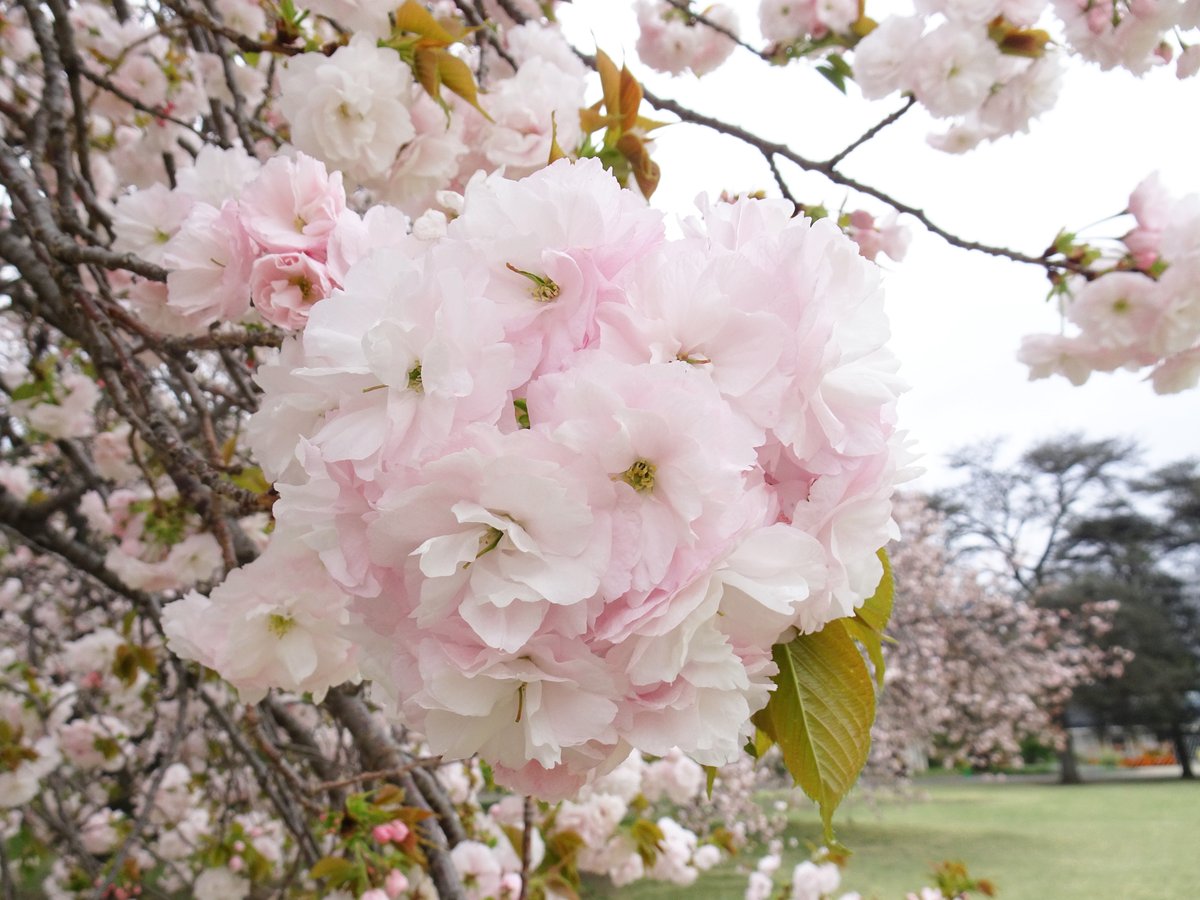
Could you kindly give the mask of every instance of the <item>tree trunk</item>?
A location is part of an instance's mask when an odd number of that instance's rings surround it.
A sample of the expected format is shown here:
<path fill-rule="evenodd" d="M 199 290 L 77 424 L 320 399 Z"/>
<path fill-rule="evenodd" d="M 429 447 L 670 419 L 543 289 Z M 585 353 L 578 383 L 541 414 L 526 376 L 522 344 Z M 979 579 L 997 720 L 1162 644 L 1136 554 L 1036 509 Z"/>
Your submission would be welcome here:
<path fill-rule="evenodd" d="M 1177 725 L 1172 732 L 1172 739 L 1176 758 L 1182 768 L 1182 778 L 1191 780 L 1195 777 L 1192 765 L 1192 755 L 1189 750 L 1187 737 Z"/>
<path fill-rule="evenodd" d="M 1082 784 L 1083 780 L 1079 771 L 1074 750 L 1073 737 L 1068 729 L 1064 728 L 1065 741 L 1062 749 L 1057 752 L 1060 765 L 1060 771 L 1059 784 Z"/>

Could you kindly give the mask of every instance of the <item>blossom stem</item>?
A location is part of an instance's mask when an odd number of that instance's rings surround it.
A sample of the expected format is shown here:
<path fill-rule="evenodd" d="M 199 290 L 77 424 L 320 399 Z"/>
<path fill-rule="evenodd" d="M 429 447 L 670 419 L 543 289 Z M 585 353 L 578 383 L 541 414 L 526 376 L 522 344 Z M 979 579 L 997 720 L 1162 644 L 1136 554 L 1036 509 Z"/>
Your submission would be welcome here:
<path fill-rule="evenodd" d="M 532 835 L 534 828 L 534 800 L 527 794 L 524 798 L 523 811 L 523 828 L 521 852 L 521 885 L 518 900 L 527 900 L 531 861 L 532 845 Z"/>

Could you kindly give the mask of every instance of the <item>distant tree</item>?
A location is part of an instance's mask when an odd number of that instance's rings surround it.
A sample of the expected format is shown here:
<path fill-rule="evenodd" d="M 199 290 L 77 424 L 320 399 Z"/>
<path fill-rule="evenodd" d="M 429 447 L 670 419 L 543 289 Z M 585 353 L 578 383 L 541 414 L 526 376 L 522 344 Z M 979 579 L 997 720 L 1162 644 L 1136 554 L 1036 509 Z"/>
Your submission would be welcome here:
<path fill-rule="evenodd" d="M 1112 439 L 1090 440 L 1078 434 L 1067 434 L 1036 443 L 1011 464 L 1000 462 L 1001 441 L 993 441 L 962 448 L 951 457 L 951 465 L 966 475 L 966 480 L 956 488 L 936 494 L 931 504 L 947 517 L 947 541 L 956 554 L 982 558 L 1029 603 L 1037 605 L 1045 592 L 1070 580 L 1071 572 L 1066 553 L 1073 531 L 1101 506 L 1129 493 L 1129 472 L 1138 457 L 1134 443 Z M 1070 784 L 1081 781 L 1069 732 L 1063 729 L 1064 741 L 1059 753 L 1061 782 Z M 1058 704 L 1059 724 L 1063 726 L 1066 702 Z"/>
<path fill-rule="evenodd" d="M 1178 462 L 1161 468 L 1136 484 L 1141 493 L 1155 497 L 1163 509 L 1157 541 L 1161 549 L 1168 554 L 1172 568 L 1183 572 L 1195 582 L 1200 576 L 1200 460 L 1192 459 Z"/>
<path fill-rule="evenodd" d="M 1112 439 L 1089 440 L 1078 434 L 1068 434 L 1037 443 L 1011 464 L 1001 462 L 1002 441 L 994 440 L 965 447 L 952 454 L 949 464 L 967 477 L 959 486 L 933 495 L 931 505 L 945 515 L 948 539 L 956 553 L 982 556 L 1026 595 L 1032 595 L 1055 577 L 1071 527 L 1107 500 L 1127 490 L 1126 472 L 1136 462 L 1137 449 L 1134 443 Z"/>
<path fill-rule="evenodd" d="M 944 518 L 913 495 L 899 500 L 896 511 L 905 538 L 890 549 L 897 596 L 888 632 L 897 640 L 885 647 L 886 681 L 879 703 L 869 772 L 877 777 L 907 773 L 911 747 L 934 748 L 945 763 L 984 768 L 1019 763 L 1022 740 L 1030 737 L 1051 745 L 1063 740 L 1059 713 L 1077 687 L 1109 673 L 1121 658 L 1099 641 L 1109 626 L 1115 604 L 1103 600 L 1069 609 L 1041 608 L 1005 584 L 982 582 L 980 567 L 947 554 Z"/>
<path fill-rule="evenodd" d="M 1075 570 L 1072 579 L 1046 597 L 1044 601 L 1072 609 L 1100 598 L 1116 598 L 1121 604 L 1105 642 L 1129 649 L 1134 655 L 1119 677 L 1106 678 L 1076 693 L 1075 701 L 1103 725 L 1142 725 L 1170 738 L 1186 779 L 1194 777 L 1185 732 L 1200 714 L 1200 611 L 1187 587 L 1195 582 L 1195 572 L 1186 580 L 1170 570 L 1181 572 L 1190 566 L 1174 558 L 1200 550 L 1200 532 L 1193 511 L 1195 478 L 1178 478 L 1189 470 L 1186 463 L 1160 472 L 1143 484 L 1143 492 L 1165 494 L 1161 518 L 1124 503 L 1114 504 L 1096 516 L 1077 522 L 1068 535 L 1065 556 Z"/>

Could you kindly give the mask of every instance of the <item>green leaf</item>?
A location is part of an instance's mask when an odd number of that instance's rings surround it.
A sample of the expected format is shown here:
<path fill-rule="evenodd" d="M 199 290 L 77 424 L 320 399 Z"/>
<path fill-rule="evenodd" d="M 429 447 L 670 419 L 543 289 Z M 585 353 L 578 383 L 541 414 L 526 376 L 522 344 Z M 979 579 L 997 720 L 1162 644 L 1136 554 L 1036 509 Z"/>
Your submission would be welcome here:
<path fill-rule="evenodd" d="M 831 65 L 820 65 L 816 70 L 832 84 L 836 88 L 842 93 L 846 94 L 846 75 Z"/>
<path fill-rule="evenodd" d="M 547 850 L 547 857 L 551 862 L 551 871 L 558 870 L 569 880 L 577 880 L 578 876 L 576 864 L 576 858 L 579 852 L 585 845 L 583 838 L 575 831 L 568 829 L 551 834 L 546 840 Z"/>
<path fill-rule="evenodd" d="M 12 400 L 17 401 L 29 400 L 43 395 L 45 386 L 43 381 L 29 381 L 18 386 L 12 391 L 11 396 Z"/>
<path fill-rule="evenodd" d="M 756 728 L 753 744 L 754 750 L 754 758 L 761 759 L 774 743 L 774 739 L 760 728 Z"/>
<path fill-rule="evenodd" d="M 894 577 L 890 562 L 885 549 L 881 548 L 877 553 L 883 565 L 883 576 L 874 594 L 864 602 L 863 606 L 856 610 L 856 618 L 861 620 L 874 631 L 882 633 L 886 627 L 893 609 L 895 590 Z"/>
<path fill-rule="evenodd" d="M 574 885 L 562 875 L 557 873 L 550 873 L 544 878 L 542 888 L 542 896 L 546 897 L 546 890 L 553 890 L 555 897 L 561 897 L 565 900 L 579 900 L 580 896 L 577 890 L 577 885 Z"/>
<path fill-rule="evenodd" d="M 619 84 L 620 122 L 622 131 L 627 132 L 633 129 L 636 125 L 638 117 L 638 110 L 643 97 L 642 89 L 640 85 L 627 68 L 623 67 L 620 74 Z M 609 110 L 610 114 L 615 114 L 616 110 Z"/>
<path fill-rule="evenodd" d="M 633 133 L 622 134 L 615 144 L 616 148 L 629 162 L 640 190 L 648 200 L 654 192 L 661 176 L 659 165 L 651 159 L 649 150 L 641 137 Z"/>
<path fill-rule="evenodd" d="M 531 426 L 528 410 L 527 400 L 523 398 L 517 398 L 513 400 L 516 419 L 519 426 L 524 429 L 529 429 Z"/>
<path fill-rule="evenodd" d="M 294 23 L 297 15 L 297 11 L 295 6 L 293 0 L 281 0 L 278 7 L 280 16 L 286 23 Z"/>
<path fill-rule="evenodd" d="M 111 669 L 112 673 L 126 686 L 130 686 L 136 681 L 138 673 L 138 661 L 131 644 L 121 644 L 115 650 L 113 663 Z"/>
<path fill-rule="evenodd" d="M 634 842 L 638 853 L 647 869 L 651 868 L 655 863 L 665 838 L 661 828 L 653 821 L 643 818 L 638 818 L 633 823 L 630 830 L 630 835 Z"/>
<path fill-rule="evenodd" d="M 882 578 L 874 594 L 856 612 L 855 616 L 837 620 L 848 634 L 866 650 L 874 669 L 876 683 L 880 687 L 884 686 L 885 664 L 882 652 L 882 644 L 885 639 L 884 630 L 890 618 L 894 603 L 894 577 L 885 549 L 880 549 L 879 554 L 884 569 Z"/>
<path fill-rule="evenodd" d="M 260 467 L 244 467 L 240 472 L 229 476 L 229 480 L 236 485 L 254 494 L 265 494 L 271 490 L 272 485 L 265 477 Z"/>
<path fill-rule="evenodd" d="M 867 628 L 858 618 L 844 618 L 835 621 L 846 631 L 849 636 L 860 644 L 867 653 L 874 670 L 875 682 L 878 688 L 882 688 L 885 675 L 885 662 L 882 652 L 883 636 Z"/>
<path fill-rule="evenodd" d="M 709 765 L 703 766 L 706 774 L 706 794 L 708 799 L 711 800 L 715 780 L 718 773 L 717 767 Z"/>
<path fill-rule="evenodd" d="M 777 687 L 767 705 L 752 720 L 779 745 L 786 766 L 793 779 L 820 807 L 826 839 L 833 840 L 832 813 L 853 785 L 867 759 L 870 745 L 870 729 L 875 713 L 875 693 L 865 662 L 845 628 L 827 627 L 818 633 L 799 636 L 787 644 L 777 644 L 773 649 L 773 658 L 778 668 Z"/>
<path fill-rule="evenodd" d="M 310 870 L 309 875 L 315 879 L 326 879 L 334 886 L 344 883 L 354 877 L 357 867 L 352 861 L 335 857 L 324 857 L 316 862 Z"/>

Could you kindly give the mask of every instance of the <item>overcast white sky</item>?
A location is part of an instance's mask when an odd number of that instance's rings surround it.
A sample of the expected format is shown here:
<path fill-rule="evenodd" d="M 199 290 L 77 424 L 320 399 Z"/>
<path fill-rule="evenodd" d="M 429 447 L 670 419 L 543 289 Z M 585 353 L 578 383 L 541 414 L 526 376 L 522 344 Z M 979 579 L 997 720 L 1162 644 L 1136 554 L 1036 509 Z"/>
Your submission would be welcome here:
<path fill-rule="evenodd" d="M 1080 389 L 1061 379 L 1030 382 L 1014 354 L 1024 333 L 1058 330 L 1058 315 L 1044 300 L 1048 284 L 1041 269 L 955 249 L 914 223 L 914 241 L 903 264 L 884 262 L 895 349 L 912 389 L 901 402 L 902 423 L 917 440 L 927 472 L 916 486 L 932 487 L 948 480 L 941 455 L 965 443 L 996 435 L 1010 436 L 1017 447 L 1068 430 L 1138 439 L 1152 464 L 1200 454 L 1200 391 L 1160 397 L 1135 373 L 1096 374 Z M 918 109 L 845 161 L 842 171 L 925 210 L 934 221 L 964 237 L 1039 255 L 1063 225 L 1076 229 L 1120 212 L 1140 178 L 1157 168 L 1170 188 L 1181 194 L 1200 191 L 1200 128 L 1195 119 L 1200 80 L 1177 82 L 1170 66 L 1140 78 L 1080 65 L 1068 72 L 1058 106 L 1034 125 L 1031 134 L 1009 138 L 958 157 L 937 152 L 924 143 L 935 122 Z M 851 88 L 845 98 L 804 63 L 774 70 L 741 49 L 720 69 L 703 78 L 659 76 L 639 65 L 633 46 L 637 30 L 628 4 L 602 0 L 575 0 L 560 14 L 572 38 L 583 45 L 591 35 L 616 60 L 624 59 L 647 86 L 703 112 L 738 123 L 770 139 L 784 141 L 808 158 L 826 158 L 902 103 L 898 96 L 869 105 Z M 686 212 L 699 192 L 774 190 L 774 183 L 759 154 L 695 126 L 664 128 L 654 155 L 665 173 L 653 205 Z M 788 172 L 797 199 L 838 207 L 847 194 L 818 176 Z M 755 35 L 757 0 L 731 0 L 743 19 L 743 35 Z M 1116 238 L 1130 226 L 1122 218 L 1087 233 Z M 878 204 L 851 197 L 849 208 L 881 209 Z M 869 9 L 878 19 L 885 4 L 869 3 Z"/>

